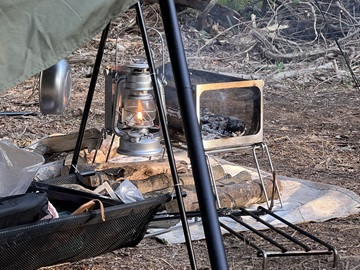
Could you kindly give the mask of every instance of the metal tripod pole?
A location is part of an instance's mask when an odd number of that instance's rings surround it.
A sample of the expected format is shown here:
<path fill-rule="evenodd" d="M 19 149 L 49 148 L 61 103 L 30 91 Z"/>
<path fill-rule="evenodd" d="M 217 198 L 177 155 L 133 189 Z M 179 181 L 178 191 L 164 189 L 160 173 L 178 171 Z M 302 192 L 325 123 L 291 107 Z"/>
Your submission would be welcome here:
<path fill-rule="evenodd" d="M 191 237 L 189 227 L 186 216 L 186 213 L 183 200 L 182 195 L 179 178 L 177 173 L 176 164 L 173 152 L 168 130 L 167 125 L 165 108 L 163 104 L 161 94 L 157 82 L 154 63 L 147 34 L 146 27 L 142 11 L 140 1 L 136 5 L 137 18 L 143 41 L 149 67 L 151 75 L 152 83 L 154 90 L 155 98 L 158 108 L 161 127 L 166 148 L 171 172 L 174 184 L 175 191 L 178 204 L 180 217 L 182 224 L 184 235 L 186 242 L 191 268 L 193 270 L 197 269 L 195 257 L 192 245 Z"/>
<path fill-rule="evenodd" d="M 212 269 L 221 270 L 229 269 L 226 256 L 218 218 L 218 214 L 215 205 L 215 201 L 211 186 L 210 177 L 206 161 L 201 134 L 196 114 L 195 107 L 186 59 L 177 18 L 174 1 L 172 0 L 159 1 L 168 48 L 172 66 L 177 93 L 187 144 L 188 152 L 191 162 L 195 184 L 205 236 L 211 265 Z"/>
<path fill-rule="evenodd" d="M 78 161 L 78 159 L 81 149 L 82 142 L 86 127 L 88 117 L 92 101 L 99 72 L 106 42 L 107 37 L 110 26 L 110 22 L 103 31 L 102 34 L 97 54 L 90 83 L 87 97 L 82 118 L 77 139 L 69 172 L 69 174 L 75 173 Z"/>

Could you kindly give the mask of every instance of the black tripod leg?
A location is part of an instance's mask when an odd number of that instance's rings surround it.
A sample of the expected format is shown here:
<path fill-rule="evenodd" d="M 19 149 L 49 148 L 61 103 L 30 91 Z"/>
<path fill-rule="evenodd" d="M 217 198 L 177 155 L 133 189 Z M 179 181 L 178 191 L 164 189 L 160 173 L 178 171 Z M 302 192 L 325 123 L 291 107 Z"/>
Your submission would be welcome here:
<path fill-rule="evenodd" d="M 110 22 L 103 31 L 102 34 L 95 62 L 91 79 L 88 93 L 81 122 L 79 130 L 78 136 L 73 155 L 71 166 L 69 171 L 69 175 L 70 174 L 74 173 L 77 166 L 78 160 L 85 131 L 88 117 L 92 101 L 99 72 L 103 54 L 108 33 L 110 26 Z"/>
<path fill-rule="evenodd" d="M 189 256 L 191 267 L 193 269 L 197 269 L 196 262 L 192 245 L 191 237 L 189 228 L 186 216 L 186 213 L 182 196 L 179 178 L 177 173 L 176 164 L 173 152 L 168 130 L 167 125 L 165 108 L 162 103 L 161 93 L 157 83 L 157 80 L 155 71 L 155 67 L 147 34 L 144 20 L 140 2 L 136 6 L 137 17 L 139 26 L 141 32 L 148 63 L 151 75 L 152 83 L 154 90 L 155 98 L 157 105 L 164 140 L 166 147 L 170 168 L 172 175 L 180 215 Z"/>
<path fill-rule="evenodd" d="M 212 269 L 219 269 L 223 270 L 228 269 L 228 265 L 221 233 L 219 220 L 211 185 L 209 172 L 207 166 L 201 134 L 197 119 L 189 74 L 176 13 L 174 1 L 167 0 L 165 1 L 159 1 L 168 47 L 170 57 L 176 86 L 178 99 L 187 143 L 188 151 L 191 162 L 197 195 L 199 203 L 201 216 L 203 224 L 209 256 Z"/>

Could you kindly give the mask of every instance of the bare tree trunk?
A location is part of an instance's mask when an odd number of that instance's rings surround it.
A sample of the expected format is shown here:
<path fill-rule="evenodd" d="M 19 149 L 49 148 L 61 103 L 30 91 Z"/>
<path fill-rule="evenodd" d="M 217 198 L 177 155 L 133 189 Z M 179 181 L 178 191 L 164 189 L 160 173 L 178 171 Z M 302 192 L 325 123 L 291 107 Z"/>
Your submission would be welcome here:
<path fill-rule="evenodd" d="M 211 0 L 207 6 L 205 8 L 203 12 L 202 12 L 198 18 L 197 27 L 198 30 L 204 29 L 207 25 L 206 22 L 206 18 L 208 15 L 211 9 L 217 4 L 218 0 Z"/>
<path fill-rule="evenodd" d="M 231 9 L 225 6 L 219 5 L 213 0 L 175 0 L 175 4 L 178 5 L 191 8 L 197 10 L 201 11 L 203 13 L 201 16 L 205 17 L 210 14 L 213 18 L 213 19 L 223 26 L 227 28 L 239 22 L 235 18 L 240 18 L 240 14 L 238 12 Z M 158 3 L 160 0 L 145 0 L 144 3 L 149 4 Z M 203 25 L 201 29 L 203 29 L 207 26 Z"/>

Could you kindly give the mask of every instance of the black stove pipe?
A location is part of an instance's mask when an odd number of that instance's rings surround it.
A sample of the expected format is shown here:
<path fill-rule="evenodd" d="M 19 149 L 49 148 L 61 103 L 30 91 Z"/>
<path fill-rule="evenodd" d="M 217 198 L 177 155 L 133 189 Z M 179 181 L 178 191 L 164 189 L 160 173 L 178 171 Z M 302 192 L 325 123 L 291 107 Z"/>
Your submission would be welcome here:
<path fill-rule="evenodd" d="M 215 201 L 211 185 L 210 178 L 205 156 L 201 133 L 196 115 L 194 99 L 192 93 L 191 83 L 179 26 L 174 1 L 172 0 L 159 1 L 167 43 L 170 58 L 172 66 L 177 93 L 185 134 L 188 150 L 188 154 L 191 162 L 195 184 L 205 236 L 211 265 L 212 269 L 221 270 L 228 269 L 228 265 L 219 223 L 217 211 L 215 205 Z"/>

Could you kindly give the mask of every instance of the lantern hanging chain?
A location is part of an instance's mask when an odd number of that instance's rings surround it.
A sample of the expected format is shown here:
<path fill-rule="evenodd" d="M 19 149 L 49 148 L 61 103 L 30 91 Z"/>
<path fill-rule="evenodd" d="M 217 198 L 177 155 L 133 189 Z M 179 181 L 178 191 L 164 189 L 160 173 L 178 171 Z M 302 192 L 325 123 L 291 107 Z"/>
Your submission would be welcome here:
<path fill-rule="evenodd" d="M 344 51 L 343 51 L 341 46 L 337 38 L 334 33 L 333 29 L 329 23 L 328 23 L 325 15 L 318 1 L 319 0 L 315 0 L 315 4 L 320 12 L 320 13 L 324 20 L 326 26 L 328 26 L 330 30 L 331 35 L 333 38 L 344 60 L 354 82 L 356 88 L 360 91 L 360 83 L 355 74 L 348 60 L 345 55 Z"/>

